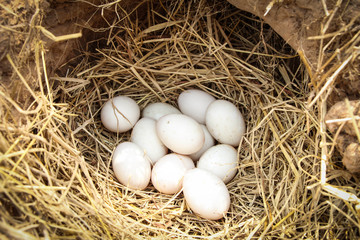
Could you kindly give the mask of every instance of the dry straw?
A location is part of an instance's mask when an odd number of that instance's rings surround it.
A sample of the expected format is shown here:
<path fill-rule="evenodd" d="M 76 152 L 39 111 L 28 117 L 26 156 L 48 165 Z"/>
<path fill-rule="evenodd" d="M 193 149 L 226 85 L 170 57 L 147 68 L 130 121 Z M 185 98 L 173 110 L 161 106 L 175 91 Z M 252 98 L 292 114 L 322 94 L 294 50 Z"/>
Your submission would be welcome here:
<path fill-rule="evenodd" d="M 8 61 L 14 71 L 13 79 L 20 79 L 27 89 L 17 95 L 27 94 L 32 101 L 22 104 L 1 85 L 0 94 L 0 177 L 1 181 L 0 220 L 1 238 L 34 239 L 154 239 L 279 239 L 343 239 L 355 239 L 359 234 L 359 198 L 359 179 L 344 171 L 336 158 L 330 160 L 326 150 L 331 148 L 323 121 L 326 110 L 326 96 L 338 73 L 332 69 L 328 77 L 321 80 L 327 82 L 312 90 L 308 86 L 317 78 L 316 74 L 309 75 L 296 53 L 287 46 L 284 41 L 260 20 L 223 2 L 193 1 L 149 1 L 138 5 L 139 9 L 126 13 L 118 0 L 98 7 L 100 11 L 105 8 L 114 10 L 114 18 L 106 38 L 107 44 L 93 52 L 83 52 L 77 65 L 69 68 L 67 76 L 47 76 L 45 72 L 46 52 L 40 40 L 41 32 L 60 40 L 45 29 L 36 26 L 28 31 L 39 31 L 24 44 L 33 43 L 39 88 L 31 89 L 18 69 L 23 67 L 8 57 Z M 151 102 L 162 101 L 175 105 L 179 93 L 188 88 L 199 88 L 218 98 L 228 100 L 237 105 L 245 117 L 247 130 L 239 148 L 238 174 L 228 185 L 231 197 L 231 211 L 220 221 L 208 221 L 196 216 L 187 206 L 181 193 L 171 196 L 160 194 L 151 185 L 144 191 L 135 191 L 124 188 L 114 177 L 111 165 L 112 152 L 116 145 L 129 139 L 130 133 L 116 134 L 106 131 L 101 124 L 99 114 L 102 104 L 115 95 L 125 95 L 135 99 L 142 108 Z M 341 63 L 338 69 L 345 67 Z"/>

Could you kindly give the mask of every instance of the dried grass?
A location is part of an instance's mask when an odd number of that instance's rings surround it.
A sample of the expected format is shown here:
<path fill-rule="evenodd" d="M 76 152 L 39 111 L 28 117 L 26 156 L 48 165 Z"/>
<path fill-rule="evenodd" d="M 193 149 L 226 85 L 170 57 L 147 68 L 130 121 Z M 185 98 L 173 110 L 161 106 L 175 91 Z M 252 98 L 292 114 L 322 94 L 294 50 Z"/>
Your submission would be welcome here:
<path fill-rule="evenodd" d="M 69 69 L 67 76 L 45 76 L 45 81 L 39 81 L 39 91 L 29 89 L 33 103 L 25 110 L 1 86 L 0 131 L 0 181 L 1 185 L 0 214 L 0 229 L 4 238 L 32 239 L 66 239 L 78 237 L 82 239 L 245 239 L 313 239 L 354 239 L 359 235 L 360 223 L 358 194 L 360 189 L 359 179 L 335 165 L 336 159 L 329 161 L 327 151 L 330 147 L 323 123 L 323 118 L 326 111 L 326 99 L 319 89 L 311 91 L 308 86 L 312 81 L 298 57 L 281 39 L 258 19 L 221 2 L 209 2 L 201 0 L 193 2 L 183 1 L 145 2 L 147 15 L 142 16 L 138 10 L 127 16 L 119 3 L 113 2 L 100 7 L 107 8 L 116 6 L 114 20 L 106 40 L 109 45 L 94 52 L 84 52 L 78 65 Z M 199 218 L 187 208 L 182 193 L 172 196 L 160 194 L 151 185 L 144 191 L 128 190 L 116 181 L 111 168 L 111 153 L 117 144 L 129 139 L 130 133 L 120 134 L 109 133 L 101 125 L 99 114 L 102 104 L 112 96 L 125 95 L 135 99 L 142 108 L 151 102 L 160 101 L 175 105 L 178 94 L 189 88 L 199 88 L 218 98 L 231 101 L 239 107 L 247 122 L 247 132 L 239 148 L 238 174 L 228 185 L 231 197 L 231 208 L 224 220 L 210 221 Z M 45 61 L 46 53 L 37 47 L 36 62 L 39 75 Z M 312 102 L 317 93 L 319 97 Z"/>

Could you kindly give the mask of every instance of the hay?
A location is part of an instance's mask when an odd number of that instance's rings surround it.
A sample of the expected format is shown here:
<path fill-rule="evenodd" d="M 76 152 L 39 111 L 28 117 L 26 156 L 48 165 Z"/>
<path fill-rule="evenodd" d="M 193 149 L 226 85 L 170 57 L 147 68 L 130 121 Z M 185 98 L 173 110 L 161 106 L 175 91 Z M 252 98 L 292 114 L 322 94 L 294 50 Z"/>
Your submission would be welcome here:
<path fill-rule="evenodd" d="M 325 97 L 308 87 L 312 81 L 298 57 L 276 34 L 258 19 L 221 2 L 194 1 L 143 2 L 142 9 L 128 14 L 116 2 L 101 6 L 105 8 L 115 7 L 114 23 L 106 37 L 107 45 L 92 52 L 84 51 L 77 66 L 69 66 L 67 76 L 47 76 L 41 81 L 46 54 L 42 48 L 36 48 L 36 63 L 40 86 L 36 91 L 28 87 L 28 95 L 32 97 L 25 109 L 1 86 L 0 157 L 1 197 L 0 205 L 2 237 L 22 239 L 66 239 L 70 238 L 91 239 L 159 239 L 173 238 L 186 239 L 301 238 L 355 239 L 359 234 L 360 217 L 354 206 L 360 202 L 356 195 L 360 190 L 358 178 L 336 166 L 336 159 L 328 162 L 326 141 L 331 138 L 326 135 L 323 119 L 326 109 Z M 116 145 L 130 138 L 130 133 L 120 134 L 109 133 L 101 125 L 99 114 L 102 104 L 112 96 L 125 95 L 137 101 L 141 108 L 151 102 L 160 101 L 176 105 L 177 97 L 184 89 L 199 88 L 220 99 L 226 99 L 237 105 L 245 117 L 247 131 L 239 149 L 239 161 L 238 174 L 228 185 L 231 197 L 231 208 L 224 220 L 210 221 L 199 218 L 188 209 L 182 193 L 172 196 L 160 194 L 151 185 L 144 191 L 135 191 L 124 188 L 114 177 L 111 166 L 111 154 Z M 13 77 L 23 79 L 19 71 Z M 14 73 L 18 66 L 13 63 Z"/>

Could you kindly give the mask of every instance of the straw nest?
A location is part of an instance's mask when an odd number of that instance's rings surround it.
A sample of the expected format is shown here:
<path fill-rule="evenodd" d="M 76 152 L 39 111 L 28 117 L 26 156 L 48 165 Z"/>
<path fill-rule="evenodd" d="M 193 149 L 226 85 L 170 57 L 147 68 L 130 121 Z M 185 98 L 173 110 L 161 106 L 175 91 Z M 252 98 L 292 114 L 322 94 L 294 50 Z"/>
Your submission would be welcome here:
<path fill-rule="evenodd" d="M 138 14 L 137 9 L 127 13 L 115 2 L 99 6 L 98 10 L 113 8 L 114 13 L 113 26 L 104 37 L 106 44 L 91 52 L 85 50 L 77 57 L 78 65 L 68 65 L 66 74 L 47 76 L 46 71 L 46 52 L 42 45 L 40 30 L 45 30 L 30 24 L 30 33 L 37 30 L 37 34 L 27 35 L 18 53 L 26 55 L 23 59 L 8 55 L 5 61 L 12 70 L 11 81 L 16 82 L 20 91 L 8 92 L 6 82 L 1 85 L 0 130 L 0 177 L 1 181 L 0 220 L 1 237 L 15 239 L 70 239 L 164 239 L 168 238 L 191 239 L 248 239 L 255 238 L 310 239 L 315 238 L 338 239 L 355 239 L 359 234 L 359 178 L 345 171 L 336 152 L 330 159 L 331 137 L 327 135 L 323 122 L 326 111 L 326 95 L 331 85 L 322 90 L 309 88 L 312 79 L 294 51 L 275 33 L 258 18 L 238 10 L 223 1 L 191 1 L 147 2 L 141 5 L 143 15 Z M 128 190 L 115 179 L 111 166 L 112 150 L 121 142 L 129 139 L 130 133 L 116 134 L 106 131 L 100 121 L 99 112 L 103 103 L 115 95 L 126 95 L 137 101 L 141 108 L 152 102 L 161 101 L 176 105 L 176 99 L 182 91 L 191 88 L 201 89 L 220 99 L 226 99 L 237 105 L 245 117 L 247 131 L 239 148 L 238 175 L 227 185 L 231 196 L 231 209 L 224 219 L 213 221 L 201 219 L 188 208 L 181 193 L 171 196 L 158 193 L 151 185 L 144 191 Z M 27 29 L 22 28 L 10 30 L 9 37 Z M 24 77 L 24 70 L 34 71 L 29 79 Z M 34 10 L 34 16 L 22 16 L 24 21 L 42 13 Z M 42 6 L 38 5 L 34 9 L 41 10 Z"/>

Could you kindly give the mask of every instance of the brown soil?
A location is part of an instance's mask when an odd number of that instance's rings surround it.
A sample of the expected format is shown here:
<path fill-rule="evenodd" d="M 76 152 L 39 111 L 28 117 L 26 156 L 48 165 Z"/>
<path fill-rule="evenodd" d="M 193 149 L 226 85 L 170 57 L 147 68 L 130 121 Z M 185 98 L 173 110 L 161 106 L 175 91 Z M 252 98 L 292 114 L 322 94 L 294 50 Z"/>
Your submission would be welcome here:
<path fill-rule="evenodd" d="M 343 157 L 342 161 L 345 167 L 351 172 L 360 172 L 360 136 L 359 132 L 360 126 L 360 101 L 350 101 L 347 103 L 346 101 L 342 101 L 335 104 L 328 112 L 325 119 L 328 128 L 331 133 L 335 136 L 334 140 L 338 149 L 340 153 Z"/>
<path fill-rule="evenodd" d="M 321 36 L 321 30 L 327 19 L 326 15 L 330 15 L 341 9 L 336 16 L 336 21 L 332 21 L 330 26 L 326 30 L 325 34 L 338 31 L 347 23 L 353 19 L 358 17 L 360 10 L 360 1 L 347 1 L 338 6 L 335 5 L 337 1 L 326 1 L 326 6 L 323 5 L 321 1 L 297 0 L 299 1 L 287 0 L 275 0 L 271 1 L 265 0 L 252 1 L 246 0 L 227 0 L 232 4 L 242 10 L 250 12 L 263 19 L 268 24 L 292 46 L 295 50 L 303 52 L 311 67 L 315 70 L 322 65 L 318 58 L 320 53 L 321 41 L 309 39 L 309 37 Z M 329 49 L 330 52 L 336 49 Z M 271 5 L 273 3 L 269 11 L 267 11 Z M 328 13 L 325 12 L 327 8 Z M 334 11 L 329 11 L 331 9 Z"/>
<path fill-rule="evenodd" d="M 311 1 L 311 5 L 308 0 L 292 1 L 278 1 L 281 3 L 275 3 L 266 16 L 264 16 L 267 10 L 266 9 L 270 2 L 266 0 L 255 1 L 241 0 L 229 0 L 230 3 L 243 10 L 251 13 L 263 19 L 268 24 L 290 45 L 297 51 L 302 50 L 305 56 L 308 60 L 313 69 L 316 69 L 317 59 L 319 44 L 317 41 L 310 41 L 306 39 L 310 36 L 315 36 L 319 34 L 320 26 L 320 22 L 323 16 L 323 13 L 320 1 Z"/>

